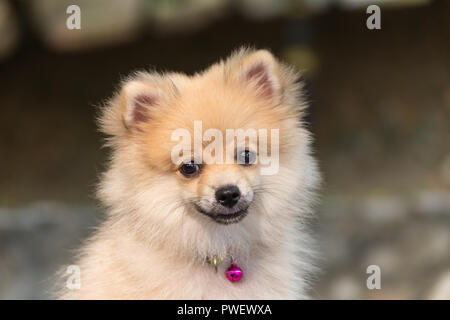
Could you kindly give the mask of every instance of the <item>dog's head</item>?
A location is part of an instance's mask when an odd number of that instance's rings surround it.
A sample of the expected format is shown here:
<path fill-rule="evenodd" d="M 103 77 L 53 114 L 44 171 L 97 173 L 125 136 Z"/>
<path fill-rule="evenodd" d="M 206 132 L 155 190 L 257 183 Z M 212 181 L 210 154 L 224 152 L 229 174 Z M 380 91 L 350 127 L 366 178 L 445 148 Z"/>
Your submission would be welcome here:
<path fill-rule="evenodd" d="M 279 63 L 269 52 L 241 50 L 225 61 L 214 65 L 202 73 L 191 76 L 174 73 L 162 75 L 141 72 L 125 82 L 120 92 L 105 109 L 100 121 L 102 130 L 110 136 L 109 142 L 113 149 L 111 167 L 106 173 L 100 189 L 101 199 L 117 211 L 121 217 L 131 216 L 144 233 L 151 229 L 160 235 L 168 236 L 170 230 L 195 247 L 201 242 L 209 248 L 219 245 L 225 251 L 232 233 L 233 241 L 247 241 L 253 232 L 265 237 L 264 232 L 282 232 L 283 225 L 293 219 L 296 204 L 306 210 L 307 204 L 299 204 L 297 199 L 305 199 L 317 180 L 315 165 L 309 154 L 309 134 L 302 128 L 301 119 L 303 108 L 297 76 L 291 69 Z"/>

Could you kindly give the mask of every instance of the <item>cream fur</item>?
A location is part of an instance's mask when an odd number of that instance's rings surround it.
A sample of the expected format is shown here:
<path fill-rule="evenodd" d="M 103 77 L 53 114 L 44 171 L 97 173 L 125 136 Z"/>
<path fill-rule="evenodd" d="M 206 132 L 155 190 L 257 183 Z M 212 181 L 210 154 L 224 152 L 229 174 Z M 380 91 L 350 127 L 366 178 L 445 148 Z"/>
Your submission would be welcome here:
<path fill-rule="evenodd" d="M 202 73 L 190 77 L 174 73 L 162 75 L 141 72 L 125 82 L 124 87 L 104 108 L 100 121 L 101 130 L 108 135 L 108 144 L 111 148 L 111 159 L 108 170 L 103 175 L 98 194 L 107 211 L 107 217 L 94 234 L 83 246 L 76 264 L 81 267 L 81 290 L 62 289 L 59 296 L 67 299 L 307 299 L 308 280 L 315 269 L 312 264 L 313 246 L 307 226 L 315 191 L 320 179 L 316 164 L 310 152 L 310 135 L 302 125 L 301 119 L 305 105 L 301 97 L 297 74 L 279 62 L 266 50 L 254 51 L 244 49 L 235 53 L 227 60 L 214 65 Z M 280 169 L 278 175 L 260 176 L 256 169 L 242 168 L 237 165 L 207 165 L 201 177 L 188 180 L 181 177 L 170 161 L 169 134 L 174 128 L 190 127 L 195 119 L 202 120 L 206 128 L 280 128 Z M 248 215 L 239 223 L 222 225 L 194 210 L 188 203 L 192 197 L 211 197 L 207 184 L 218 185 L 227 179 L 231 182 L 244 181 L 254 194 Z M 244 273 L 243 279 L 237 283 L 231 283 L 223 276 L 230 260 L 223 261 L 216 274 L 206 260 L 208 256 L 218 255 L 226 258 L 231 247 Z M 155 105 L 150 107 L 148 120 L 133 127 L 132 117 L 133 97 L 140 93 L 152 95 L 155 91 L 156 95 Z M 244 79 L 245 70 L 259 63 L 263 64 L 271 90 L 268 97 L 256 81 Z"/>

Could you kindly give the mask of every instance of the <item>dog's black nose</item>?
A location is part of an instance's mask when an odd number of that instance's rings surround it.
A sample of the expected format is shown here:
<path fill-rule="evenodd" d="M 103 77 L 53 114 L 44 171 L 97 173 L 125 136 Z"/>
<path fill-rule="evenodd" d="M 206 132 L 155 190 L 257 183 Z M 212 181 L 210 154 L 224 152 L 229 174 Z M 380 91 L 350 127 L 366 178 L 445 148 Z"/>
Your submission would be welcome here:
<path fill-rule="evenodd" d="M 234 185 L 229 185 L 220 188 L 216 191 L 215 196 L 217 201 L 222 205 L 229 208 L 233 207 L 238 201 L 240 199 L 241 195 L 240 191 L 238 187 Z"/>

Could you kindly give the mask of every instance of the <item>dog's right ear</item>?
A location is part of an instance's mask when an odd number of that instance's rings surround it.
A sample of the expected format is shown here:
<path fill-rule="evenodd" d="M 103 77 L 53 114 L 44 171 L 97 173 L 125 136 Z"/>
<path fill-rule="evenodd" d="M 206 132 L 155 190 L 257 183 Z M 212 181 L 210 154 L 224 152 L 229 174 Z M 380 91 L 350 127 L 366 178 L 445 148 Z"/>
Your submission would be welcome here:
<path fill-rule="evenodd" d="M 133 78 L 124 82 L 120 91 L 109 102 L 101 111 L 99 122 L 100 130 L 111 138 L 118 137 L 124 137 L 133 132 L 140 132 L 144 125 L 150 122 L 160 107 L 167 104 L 169 97 L 177 93 L 177 89 L 171 79 L 166 76 L 146 73 L 139 73 Z"/>
<path fill-rule="evenodd" d="M 137 127 L 141 124 L 150 121 L 152 110 L 162 103 L 164 96 L 160 88 L 156 85 L 149 82 L 138 80 L 133 80 L 126 83 L 121 90 L 122 118 L 126 128 L 131 130 Z"/>

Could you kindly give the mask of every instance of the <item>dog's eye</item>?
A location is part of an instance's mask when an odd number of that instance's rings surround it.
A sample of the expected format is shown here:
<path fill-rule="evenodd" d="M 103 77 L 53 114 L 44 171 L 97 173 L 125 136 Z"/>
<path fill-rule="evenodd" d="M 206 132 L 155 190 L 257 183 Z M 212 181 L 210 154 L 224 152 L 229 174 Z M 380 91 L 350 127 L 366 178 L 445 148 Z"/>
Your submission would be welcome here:
<path fill-rule="evenodd" d="M 192 177 L 196 175 L 200 170 L 200 166 L 199 165 L 194 163 L 195 162 L 191 162 L 187 163 L 184 163 L 179 169 L 180 172 L 186 177 Z"/>
<path fill-rule="evenodd" d="M 237 157 L 237 163 L 245 166 L 249 166 L 255 163 L 256 157 L 255 153 L 246 150 L 241 152 L 240 152 Z"/>

